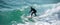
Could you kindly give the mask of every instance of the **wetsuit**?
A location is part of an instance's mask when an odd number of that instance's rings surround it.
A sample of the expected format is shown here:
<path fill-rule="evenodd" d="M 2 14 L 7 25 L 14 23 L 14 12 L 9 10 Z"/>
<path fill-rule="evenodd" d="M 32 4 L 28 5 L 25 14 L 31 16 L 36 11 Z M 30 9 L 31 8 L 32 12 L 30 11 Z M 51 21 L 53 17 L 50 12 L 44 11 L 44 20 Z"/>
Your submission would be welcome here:
<path fill-rule="evenodd" d="M 33 8 L 31 6 L 31 10 L 30 13 L 31 11 L 31 16 L 34 14 L 36 17 L 36 13 L 37 11 Z"/>

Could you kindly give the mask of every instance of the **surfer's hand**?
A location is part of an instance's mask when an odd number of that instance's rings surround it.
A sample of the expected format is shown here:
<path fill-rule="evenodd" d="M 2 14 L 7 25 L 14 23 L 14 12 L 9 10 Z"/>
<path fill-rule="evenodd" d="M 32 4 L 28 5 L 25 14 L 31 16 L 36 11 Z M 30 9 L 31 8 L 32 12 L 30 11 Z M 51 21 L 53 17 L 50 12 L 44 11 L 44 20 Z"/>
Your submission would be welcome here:
<path fill-rule="evenodd" d="M 31 13 L 31 12 L 32 11 L 28 12 Z"/>
<path fill-rule="evenodd" d="M 30 12 L 29 11 L 29 13 L 30 13 Z"/>

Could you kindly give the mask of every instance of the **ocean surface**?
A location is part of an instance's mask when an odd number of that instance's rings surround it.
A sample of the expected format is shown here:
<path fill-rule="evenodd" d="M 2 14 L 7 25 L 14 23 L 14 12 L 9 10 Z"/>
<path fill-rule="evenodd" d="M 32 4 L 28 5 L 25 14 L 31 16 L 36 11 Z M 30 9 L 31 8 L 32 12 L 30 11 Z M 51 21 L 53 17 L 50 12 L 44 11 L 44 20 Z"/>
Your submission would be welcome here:
<path fill-rule="evenodd" d="M 60 1 L 58 0 L 45 0 L 47 1 L 43 0 L 0 0 L 0 25 L 60 25 Z M 37 12 L 36 14 L 37 14 L 36 18 L 33 14 L 32 18 L 29 17 L 31 17 L 30 14 L 32 14 L 28 12 L 32 9 L 30 9 L 31 6 L 38 11 Z"/>

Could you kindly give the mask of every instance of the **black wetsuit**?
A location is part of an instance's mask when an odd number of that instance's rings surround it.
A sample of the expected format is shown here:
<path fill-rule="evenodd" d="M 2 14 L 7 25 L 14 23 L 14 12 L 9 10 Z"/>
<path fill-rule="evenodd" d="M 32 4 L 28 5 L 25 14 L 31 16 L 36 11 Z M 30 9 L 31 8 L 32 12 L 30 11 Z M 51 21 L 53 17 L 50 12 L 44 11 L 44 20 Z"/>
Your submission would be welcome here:
<path fill-rule="evenodd" d="M 30 13 L 31 11 L 31 16 L 34 14 L 36 17 L 36 13 L 37 11 L 33 8 L 31 6 L 31 10 Z"/>

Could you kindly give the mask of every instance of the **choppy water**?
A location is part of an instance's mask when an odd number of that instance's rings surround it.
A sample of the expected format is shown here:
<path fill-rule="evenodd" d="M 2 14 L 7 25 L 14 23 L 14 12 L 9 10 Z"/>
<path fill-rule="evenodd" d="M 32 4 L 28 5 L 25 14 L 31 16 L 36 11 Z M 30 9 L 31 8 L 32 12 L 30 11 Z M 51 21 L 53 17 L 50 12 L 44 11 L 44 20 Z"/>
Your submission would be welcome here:
<path fill-rule="evenodd" d="M 6 0 L 6 1 L 5 0 L 0 0 L 0 25 L 60 25 L 59 23 L 60 23 L 60 3 L 58 2 L 58 3 L 53 3 L 54 1 L 48 3 L 51 3 L 51 4 L 40 4 L 40 3 L 38 3 L 37 1 L 36 2 L 35 1 L 32 2 L 31 1 L 27 2 L 28 0 L 24 1 L 24 0 L 20 0 L 19 2 L 18 0 L 15 1 L 15 0 L 12 1 L 13 0 L 9 1 L 9 0 Z M 33 16 L 33 18 L 31 19 L 31 18 L 27 18 L 30 17 L 30 13 L 29 12 L 30 11 L 30 6 L 32 5 L 33 8 L 35 8 L 37 10 L 37 14 L 38 16 L 35 17 Z M 35 3 L 34 2 L 35 2 Z M 34 3 L 34 4 L 33 3 Z M 53 3 L 53 4 L 52 4 Z"/>

